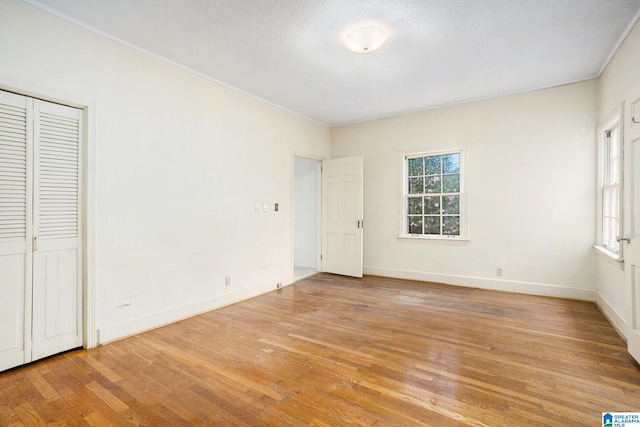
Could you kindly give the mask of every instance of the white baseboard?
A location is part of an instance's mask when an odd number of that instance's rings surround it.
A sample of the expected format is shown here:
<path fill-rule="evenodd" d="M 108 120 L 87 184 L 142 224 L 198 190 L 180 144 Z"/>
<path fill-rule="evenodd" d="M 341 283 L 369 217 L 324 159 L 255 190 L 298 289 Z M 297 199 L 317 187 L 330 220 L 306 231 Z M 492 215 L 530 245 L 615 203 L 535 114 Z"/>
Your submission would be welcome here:
<path fill-rule="evenodd" d="M 597 292 L 594 290 L 539 283 L 517 281 L 502 279 L 486 278 L 415 271 L 364 266 L 364 273 L 367 274 L 388 277 L 432 282 L 469 287 L 538 295 L 590 301 L 595 301 Z"/>
<path fill-rule="evenodd" d="M 626 324 L 618 313 L 594 290 L 576 288 L 546 284 L 475 277 L 383 268 L 364 266 L 364 274 L 413 280 L 426 281 L 454 285 L 557 297 L 591 301 L 596 301 L 610 321 L 621 331 L 626 331 Z M 97 344 L 103 344 L 137 334 L 166 325 L 216 309 L 275 290 L 277 281 L 270 281 L 253 286 L 211 298 L 109 326 L 98 328 Z M 291 280 L 281 282 L 284 286 L 291 285 Z"/>
<path fill-rule="evenodd" d="M 600 310 L 618 333 L 620 335 L 626 340 L 627 338 L 627 332 L 628 324 L 624 319 L 611 305 L 607 300 L 603 298 L 601 294 L 598 291 L 596 299 L 596 304 Z"/>
<path fill-rule="evenodd" d="M 98 328 L 97 338 L 98 344 L 103 344 L 124 338 L 173 323 L 191 317 L 244 300 L 273 291 L 277 289 L 277 283 L 282 283 L 283 287 L 291 284 L 291 280 L 286 281 L 274 281 L 266 282 L 232 292 L 219 295 L 215 297 L 145 316 L 109 326 Z"/>

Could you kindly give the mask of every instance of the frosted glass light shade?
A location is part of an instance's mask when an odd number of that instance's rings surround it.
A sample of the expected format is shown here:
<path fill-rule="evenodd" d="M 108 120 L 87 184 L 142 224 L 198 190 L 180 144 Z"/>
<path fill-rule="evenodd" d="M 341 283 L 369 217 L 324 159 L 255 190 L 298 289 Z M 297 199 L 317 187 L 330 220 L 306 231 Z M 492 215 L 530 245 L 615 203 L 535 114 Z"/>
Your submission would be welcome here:
<path fill-rule="evenodd" d="M 345 33 L 343 40 L 344 44 L 350 51 L 358 53 L 369 53 L 374 51 L 381 47 L 388 38 L 388 31 L 379 26 L 369 24 L 356 27 Z"/>

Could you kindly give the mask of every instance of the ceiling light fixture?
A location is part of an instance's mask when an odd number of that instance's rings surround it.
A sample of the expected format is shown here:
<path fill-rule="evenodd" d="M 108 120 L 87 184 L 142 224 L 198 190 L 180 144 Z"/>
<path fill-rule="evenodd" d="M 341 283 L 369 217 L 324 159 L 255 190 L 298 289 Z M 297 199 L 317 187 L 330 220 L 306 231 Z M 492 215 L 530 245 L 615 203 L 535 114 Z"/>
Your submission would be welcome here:
<path fill-rule="evenodd" d="M 375 24 L 362 24 L 347 31 L 344 35 L 343 42 L 350 51 L 358 53 L 369 53 L 374 51 L 381 47 L 388 38 L 388 31 L 384 28 Z"/>

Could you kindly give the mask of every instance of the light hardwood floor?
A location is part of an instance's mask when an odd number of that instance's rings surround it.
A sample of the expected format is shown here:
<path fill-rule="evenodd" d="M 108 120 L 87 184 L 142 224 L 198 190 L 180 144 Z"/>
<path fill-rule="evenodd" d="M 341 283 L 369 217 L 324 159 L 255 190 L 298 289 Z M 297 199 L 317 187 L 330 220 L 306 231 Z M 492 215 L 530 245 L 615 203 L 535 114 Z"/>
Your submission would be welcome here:
<path fill-rule="evenodd" d="M 600 426 L 602 411 L 640 411 L 640 368 L 627 353 L 624 343 L 592 303 L 373 277 L 355 279 L 319 274 L 287 288 L 91 350 L 76 350 L 0 374 L 0 425 L 5 426 L 109 426 L 113 425 L 194 426 Z"/>

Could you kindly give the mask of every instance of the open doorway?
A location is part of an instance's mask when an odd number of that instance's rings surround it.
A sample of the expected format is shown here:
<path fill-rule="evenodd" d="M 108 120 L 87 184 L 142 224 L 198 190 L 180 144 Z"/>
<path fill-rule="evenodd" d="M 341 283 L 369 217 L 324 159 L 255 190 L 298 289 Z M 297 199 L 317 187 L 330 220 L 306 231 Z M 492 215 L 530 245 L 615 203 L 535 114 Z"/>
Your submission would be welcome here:
<path fill-rule="evenodd" d="M 320 200 L 320 161 L 302 157 L 294 156 L 293 222 L 294 282 L 317 273 L 319 269 L 319 258 L 318 254 L 319 240 Z"/>

